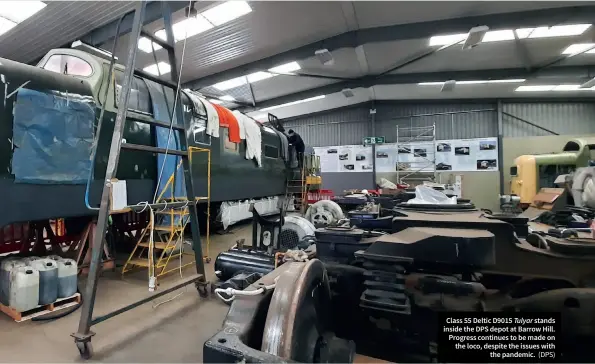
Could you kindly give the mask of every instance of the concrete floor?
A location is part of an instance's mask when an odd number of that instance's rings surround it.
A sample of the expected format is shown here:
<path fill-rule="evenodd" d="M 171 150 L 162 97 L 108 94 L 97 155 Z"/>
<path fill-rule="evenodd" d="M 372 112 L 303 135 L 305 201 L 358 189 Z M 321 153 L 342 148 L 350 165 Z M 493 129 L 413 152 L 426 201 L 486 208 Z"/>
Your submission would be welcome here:
<path fill-rule="evenodd" d="M 175 296 L 181 292 L 185 293 L 171 301 L 153 309 L 154 304 L 148 303 L 99 324 L 92 329 L 96 334 L 92 340 L 95 355 L 90 362 L 170 362 L 202 362 L 202 353 L 203 343 L 218 331 L 228 310 L 228 306 L 219 301 L 214 295 L 207 299 L 201 299 L 193 285 L 157 299 L 162 301 Z M 28 322 L 17 323 L 0 312 L 0 362 L 81 362 L 78 352 L 70 334 L 76 331 L 81 312 L 80 310 L 70 315 L 52 322 Z M 148 295 L 146 270 L 138 274 L 126 275 L 123 279 L 120 273 L 105 272 L 100 279 L 95 307 L 94 316 L 101 315 L 131 303 Z M 250 241 L 251 225 L 245 224 L 234 228 L 231 234 L 212 236 L 210 248 L 211 263 L 206 265 L 207 277 L 210 281 L 216 280 L 213 268 L 214 260 L 218 253 L 229 248 L 239 237 Z M 160 289 L 164 289 L 182 280 L 176 272 L 160 279 Z M 194 272 L 194 266 L 183 269 L 184 277 L 190 277 Z"/>

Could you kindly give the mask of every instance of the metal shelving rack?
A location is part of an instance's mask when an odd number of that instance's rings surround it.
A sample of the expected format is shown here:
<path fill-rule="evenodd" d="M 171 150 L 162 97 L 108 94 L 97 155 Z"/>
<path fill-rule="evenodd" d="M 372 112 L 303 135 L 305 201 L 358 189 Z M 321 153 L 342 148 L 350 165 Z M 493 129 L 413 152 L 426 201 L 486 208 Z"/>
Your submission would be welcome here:
<path fill-rule="evenodd" d="M 395 166 L 398 183 L 407 183 L 407 181 L 427 181 L 436 182 L 436 142 L 435 123 L 430 126 L 416 127 L 402 127 L 396 126 L 396 143 L 397 150 Z M 401 148 L 411 147 L 412 143 L 424 146 L 426 150 L 426 156 L 417 155 L 413 149 L 407 155 L 412 154 L 416 157 L 422 158 L 422 160 L 413 161 L 409 160 L 403 160 L 403 153 L 398 153 Z M 409 164 L 409 168 L 403 169 L 399 168 L 405 163 Z M 430 175 L 426 177 L 419 177 L 419 174 Z"/>

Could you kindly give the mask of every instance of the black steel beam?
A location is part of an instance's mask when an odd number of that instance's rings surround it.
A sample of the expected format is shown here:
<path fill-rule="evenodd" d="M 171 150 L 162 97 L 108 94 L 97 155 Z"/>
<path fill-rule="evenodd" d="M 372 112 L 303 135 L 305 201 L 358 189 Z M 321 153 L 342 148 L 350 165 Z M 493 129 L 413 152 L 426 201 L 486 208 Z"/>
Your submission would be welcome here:
<path fill-rule="evenodd" d="M 533 27 L 566 23 L 591 23 L 595 15 L 595 6 L 591 5 L 567 7 L 485 15 L 387 26 L 363 29 L 348 32 L 300 47 L 269 57 L 195 80 L 185 83 L 183 88 L 199 89 L 219 82 L 238 77 L 258 71 L 266 70 L 284 63 L 313 57 L 316 50 L 325 48 L 331 51 L 342 48 L 352 48 L 369 43 L 429 38 L 434 35 L 443 34 L 468 32 L 470 28 L 480 25 L 486 25 L 492 29 L 505 29 L 523 27 Z"/>
<path fill-rule="evenodd" d="M 81 38 L 82 41 L 93 46 L 99 46 L 111 39 L 115 36 L 118 19 L 115 19 L 114 21 L 95 29 Z M 159 20 L 163 18 L 161 1 L 152 1 L 147 4 L 145 14 L 143 21 L 143 26 Z M 122 35 L 129 34 L 132 29 L 134 11 L 128 12 L 122 22 L 120 34 Z M 189 1 L 170 1 L 169 5 L 173 12 L 180 10 L 189 5 Z"/>
<path fill-rule="evenodd" d="M 466 71 L 454 71 L 423 73 L 391 74 L 385 75 L 381 77 L 375 76 L 368 76 L 352 81 L 339 82 L 271 99 L 261 101 L 257 101 L 258 108 L 265 108 L 307 98 L 339 92 L 346 88 L 367 88 L 378 85 L 405 84 L 414 84 L 422 82 L 436 82 L 450 80 L 464 81 L 479 80 L 502 79 L 513 79 L 541 77 L 545 79 L 549 77 L 553 78 L 558 77 L 581 79 L 587 79 L 591 77 L 595 67 L 583 66 L 559 66 L 544 69 L 537 73 L 523 68 L 478 70 Z M 243 111 L 250 111 L 250 108 L 244 108 Z"/>

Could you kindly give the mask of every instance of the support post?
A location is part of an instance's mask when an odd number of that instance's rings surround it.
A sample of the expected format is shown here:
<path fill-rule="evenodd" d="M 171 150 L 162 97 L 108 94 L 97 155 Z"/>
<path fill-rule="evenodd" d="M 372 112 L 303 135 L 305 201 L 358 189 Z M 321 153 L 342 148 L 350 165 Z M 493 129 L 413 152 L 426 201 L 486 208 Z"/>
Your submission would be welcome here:
<path fill-rule="evenodd" d="M 503 112 L 502 101 L 498 99 L 497 106 L 497 117 L 498 139 L 498 154 L 499 176 L 499 186 L 500 184 L 499 191 L 500 195 L 504 195 L 504 167 L 503 162 L 504 164 L 503 149 Z"/>
<path fill-rule="evenodd" d="M 376 167 L 376 145 L 375 142 L 372 146 L 372 188 L 374 191 L 377 187 L 376 172 L 377 174 Z M 372 102 L 371 108 L 369 113 L 371 134 L 372 137 L 376 137 L 376 111 L 375 104 L 376 103 Z"/>

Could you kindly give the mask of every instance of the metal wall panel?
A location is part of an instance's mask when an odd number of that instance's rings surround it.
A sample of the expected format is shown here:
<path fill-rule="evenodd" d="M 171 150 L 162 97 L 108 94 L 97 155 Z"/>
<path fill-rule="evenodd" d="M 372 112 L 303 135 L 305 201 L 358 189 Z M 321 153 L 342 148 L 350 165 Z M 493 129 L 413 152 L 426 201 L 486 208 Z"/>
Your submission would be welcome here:
<path fill-rule="evenodd" d="M 342 109 L 314 115 L 291 119 L 283 121 L 286 129 L 293 129 L 302 136 L 302 138 L 306 144 L 314 147 L 323 146 L 361 144 L 363 138 L 370 135 L 369 110 L 366 106 L 354 108 Z"/>
<path fill-rule="evenodd" d="M 590 103 L 564 102 L 548 103 L 507 103 L 503 104 L 503 111 L 555 132 L 562 135 L 586 134 L 595 133 L 595 104 Z M 508 137 L 544 136 L 552 134 L 513 118 L 503 113 L 503 136 Z"/>
<path fill-rule="evenodd" d="M 430 126 L 436 123 L 436 136 L 437 140 L 448 139 L 491 137 L 497 136 L 497 122 L 496 105 L 491 103 L 475 104 L 406 104 L 397 103 L 393 104 L 382 104 L 377 107 L 377 135 L 385 136 L 388 142 L 394 142 L 396 137 L 396 128 L 417 127 Z"/>

